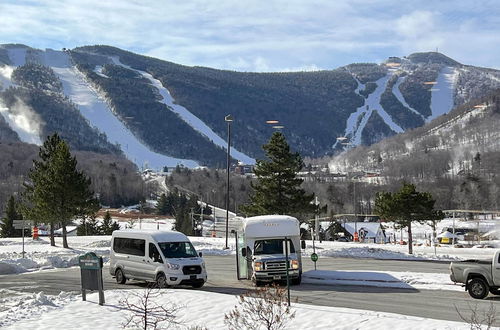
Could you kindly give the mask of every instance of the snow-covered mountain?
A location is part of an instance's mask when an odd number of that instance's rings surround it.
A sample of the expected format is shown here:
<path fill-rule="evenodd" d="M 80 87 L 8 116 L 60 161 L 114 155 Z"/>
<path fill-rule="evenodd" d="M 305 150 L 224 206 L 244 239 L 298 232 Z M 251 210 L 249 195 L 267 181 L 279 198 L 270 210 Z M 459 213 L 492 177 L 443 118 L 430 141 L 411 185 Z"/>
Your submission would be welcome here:
<path fill-rule="evenodd" d="M 224 167 L 227 142 L 227 123 L 223 120 L 226 114 L 234 115 L 231 157 L 247 164 L 262 156 L 261 145 L 267 141 L 273 129 L 266 121 L 278 119 L 293 148 L 306 156 L 316 157 L 361 144 L 372 144 L 384 138 L 424 124 L 448 112 L 454 107 L 481 96 L 500 86 L 500 71 L 463 65 L 439 53 L 418 53 L 402 58 L 393 57 L 380 64 L 353 64 L 330 71 L 283 73 L 242 73 L 198 67 L 187 67 L 105 46 L 89 46 L 68 50 L 40 50 L 21 45 L 0 45 L 0 137 L 17 135 L 24 142 L 39 144 L 50 131 L 60 131 L 77 148 L 123 153 L 138 165 L 158 168 L 180 164 L 191 167 L 201 164 Z M 60 110 L 55 118 L 50 98 L 55 99 Z M 65 124 L 56 124 L 57 119 Z"/>

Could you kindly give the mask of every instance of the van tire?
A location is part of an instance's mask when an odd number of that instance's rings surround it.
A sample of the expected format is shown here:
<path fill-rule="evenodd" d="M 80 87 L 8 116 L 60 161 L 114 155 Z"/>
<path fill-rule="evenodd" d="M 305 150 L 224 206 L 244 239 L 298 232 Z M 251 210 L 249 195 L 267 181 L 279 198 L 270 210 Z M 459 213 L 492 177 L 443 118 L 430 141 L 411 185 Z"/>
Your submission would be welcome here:
<path fill-rule="evenodd" d="M 199 288 L 203 287 L 205 283 L 206 282 L 202 282 L 198 283 L 192 284 L 192 288 L 198 289 Z"/>
<path fill-rule="evenodd" d="M 167 279 L 164 273 L 159 273 L 156 278 L 156 286 L 159 288 L 165 288 L 169 287 L 168 282 L 167 284 Z"/>
<path fill-rule="evenodd" d="M 488 295 L 489 291 L 489 287 L 488 285 L 483 279 L 479 278 L 473 278 L 468 282 L 467 286 L 469 294 L 472 298 L 477 299 L 483 299 Z"/>
<path fill-rule="evenodd" d="M 291 284 L 294 285 L 300 285 L 301 283 L 302 277 L 300 274 L 299 277 L 294 279 L 292 279 Z"/>
<path fill-rule="evenodd" d="M 126 278 L 121 268 L 118 268 L 115 272 L 116 283 L 117 282 L 119 284 L 125 284 L 126 282 Z"/>

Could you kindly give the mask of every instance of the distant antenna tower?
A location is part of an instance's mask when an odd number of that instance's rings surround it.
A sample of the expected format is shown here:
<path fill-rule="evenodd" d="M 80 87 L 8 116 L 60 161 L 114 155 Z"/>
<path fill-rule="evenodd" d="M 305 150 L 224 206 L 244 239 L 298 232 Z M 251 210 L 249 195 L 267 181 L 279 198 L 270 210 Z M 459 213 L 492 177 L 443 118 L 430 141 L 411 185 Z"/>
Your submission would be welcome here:
<path fill-rule="evenodd" d="M 438 53 L 438 47 L 436 47 L 436 53 Z"/>

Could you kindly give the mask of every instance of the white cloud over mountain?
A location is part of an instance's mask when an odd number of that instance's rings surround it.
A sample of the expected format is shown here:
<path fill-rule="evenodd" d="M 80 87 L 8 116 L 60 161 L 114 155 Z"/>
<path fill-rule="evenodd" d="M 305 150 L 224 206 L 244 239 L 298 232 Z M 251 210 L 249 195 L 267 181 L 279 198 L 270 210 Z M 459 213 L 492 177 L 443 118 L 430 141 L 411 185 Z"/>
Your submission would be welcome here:
<path fill-rule="evenodd" d="M 291 68 L 327 69 L 357 61 L 377 61 L 393 55 L 406 55 L 411 52 L 438 50 L 464 63 L 500 68 L 500 60 L 497 55 L 500 47 L 500 3 L 494 0 L 482 1 L 408 1 L 404 2 L 359 0 L 322 0 L 305 1 L 297 0 L 237 1 L 223 0 L 215 1 L 195 0 L 189 1 L 121 0 L 74 0 L 70 1 L 44 0 L 3 0 L 0 4 L 0 39 L 2 43 L 11 42 L 23 43 L 36 47 L 62 48 L 90 44 L 109 44 L 184 64 L 248 71 L 285 71 Z"/>

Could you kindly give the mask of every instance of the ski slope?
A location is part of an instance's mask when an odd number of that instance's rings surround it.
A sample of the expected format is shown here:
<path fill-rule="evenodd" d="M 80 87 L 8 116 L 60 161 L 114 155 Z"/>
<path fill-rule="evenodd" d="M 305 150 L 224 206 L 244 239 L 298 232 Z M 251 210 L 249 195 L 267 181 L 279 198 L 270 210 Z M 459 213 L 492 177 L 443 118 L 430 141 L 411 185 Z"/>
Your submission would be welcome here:
<path fill-rule="evenodd" d="M 380 99 L 382 94 L 385 90 L 388 81 L 391 77 L 393 73 L 391 72 L 374 82 L 377 84 L 375 91 L 368 95 L 364 103 L 361 107 L 357 108 L 356 112 L 352 113 L 347 120 L 346 126 L 345 135 L 351 137 L 350 143 L 354 145 L 360 145 L 363 131 L 368 121 L 374 110 L 377 110 L 377 112 L 384 121 L 394 132 L 399 133 L 403 132 L 404 130 L 392 120 L 391 116 L 384 110 L 380 103 Z M 356 91 L 359 95 L 360 85 L 361 84 L 358 80 L 358 87 Z"/>
<path fill-rule="evenodd" d="M 158 91 L 163 99 L 159 101 L 166 105 L 191 127 L 206 137 L 218 146 L 227 150 L 227 142 L 218 135 L 200 119 L 193 114 L 186 108 L 178 104 L 176 104 L 170 93 L 159 80 L 154 78 L 151 74 L 143 71 L 134 69 L 129 66 L 125 65 L 119 61 L 119 58 L 115 57 L 111 57 L 114 64 L 122 66 L 126 68 L 137 72 L 150 81 L 150 82 Z M 247 155 L 237 150 L 233 147 L 231 147 L 231 156 L 236 159 L 246 164 L 255 164 L 255 160 Z"/>
<path fill-rule="evenodd" d="M 425 120 L 425 117 L 420 113 L 409 105 L 406 101 L 399 88 L 399 87 L 404 81 L 406 77 L 398 77 L 397 81 L 394 85 L 392 89 L 392 92 L 394 95 L 402 105 L 419 116 L 423 119 Z"/>
<path fill-rule="evenodd" d="M 454 100 L 453 96 L 457 74 L 457 70 L 451 67 L 444 67 L 439 74 L 431 93 L 431 106 L 432 115 L 426 119 L 430 121 L 448 112 L 453 108 L 454 104 Z"/>
<path fill-rule="evenodd" d="M 109 142 L 118 144 L 126 156 L 140 167 L 147 165 L 148 167 L 160 169 L 164 166 L 175 166 L 179 164 L 189 167 L 194 167 L 199 166 L 195 161 L 175 158 L 164 155 L 153 151 L 138 139 L 113 113 L 105 101 L 98 92 L 91 88 L 89 83 L 85 79 L 84 75 L 71 65 L 69 55 L 64 52 L 47 49 L 45 52 L 39 52 L 39 60 L 43 64 L 51 67 L 62 82 L 65 95 L 73 101 L 78 107 L 82 115 L 89 121 L 90 125 L 96 127 L 102 132 L 106 133 Z"/>
<path fill-rule="evenodd" d="M 11 129 L 15 131 L 22 142 L 39 145 L 42 144 L 40 137 L 40 129 L 41 121 L 38 115 L 31 109 L 20 101 L 15 103 L 13 107 L 9 109 L 7 106 L 0 101 L 0 113 L 9 125 Z M 16 48 L 12 49 L 8 49 L 8 56 L 13 65 L 6 65 L 0 68 L 0 91 L 14 85 L 11 80 L 12 74 L 16 67 L 25 64 L 27 49 L 25 48 Z"/>

